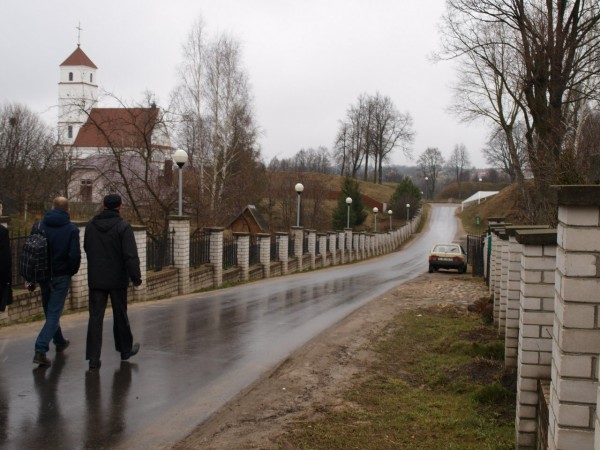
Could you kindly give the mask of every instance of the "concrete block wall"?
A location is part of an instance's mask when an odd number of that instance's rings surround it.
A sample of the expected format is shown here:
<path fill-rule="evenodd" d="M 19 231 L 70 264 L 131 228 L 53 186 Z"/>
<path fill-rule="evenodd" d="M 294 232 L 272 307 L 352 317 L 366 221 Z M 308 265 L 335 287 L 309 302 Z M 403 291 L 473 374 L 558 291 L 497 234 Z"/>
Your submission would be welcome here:
<path fill-rule="evenodd" d="M 556 230 L 530 230 L 516 230 L 514 238 L 521 246 L 520 275 L 518 355 L 516 417 L 515 427 L 516 431 L 516 447 L 520 449 L 536 449 L 539 435 L 548 431 L 538 429 L 539 422 L 538 411 L 539 396 L 538 389 L 538 380 L 550 380 L 552 353 L 552 329 L 554 318 L 554 291 L 556 256 Z"/>
<path fill-rule="evenodd" d="M 287 275 L 289 270 L 288 261 L 289 263 L 289 243 L 288 234 L 283 232 L 276 233 L 276 238 L 278 243 L 279 249 L 279 254 L 278 256 L 281 263 L 281 271 L 282 275 Z"/>
<path fill-rule="evenodd" d="M 598 358 L 600 348 L 600 185 L 592 186 L 561 186 L 554 188 L 555 200 L 558 205 L 557 254 L 555 289 L 555 306 L 549 414 L 549 449 L 593 449 L 595 444 L 595 429 L 598 383 Z"/>
<path fill-rule="evenodd" d="M 508 254 L 507 262 L 508 266 L 506 293 L 506 317 L 505 340 L 505 367 L 510 368 L 517 368 L 517 353 L 519 333 L 520 286 L 521 264 L 521 244 L 517 242 L 515 236 L 510 232 L 508 243 L 507 242 Z"/>
<path fill-rule="evenodd" d="M 78 273 L 72 277 L 70 290 L 65 304 L 65 308 L 75 310 L 87 307 L 88 303 L 88 297 L 87 258 L 83 247 L 86 223 L 80 222 L 72 222 L 79 228 L 80 236 L 81 264 Z M 143 252 L 144 262 L 146 252 Z"/>

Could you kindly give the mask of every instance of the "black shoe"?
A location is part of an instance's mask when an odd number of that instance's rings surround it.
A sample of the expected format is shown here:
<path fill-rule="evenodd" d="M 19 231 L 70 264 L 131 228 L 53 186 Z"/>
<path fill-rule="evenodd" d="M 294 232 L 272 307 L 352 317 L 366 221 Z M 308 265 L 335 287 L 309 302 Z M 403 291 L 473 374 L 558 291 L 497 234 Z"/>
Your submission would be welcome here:
<path fill-rule="evenodd" d="M 90 360 L 89 363 L 89 370 L 98 369 L 101 367 L 101 361 L 99 360 Z"/>
<path fill-rule="evenodd" d="M 50 366 L 51 364 L 51 360 L 47 358 L 46 354 L 41 352 L 35 352 L 34 358 L 33 359 L 33 363 L 42 366 Z"/>
<path fill-rule="evenodd" d="M 139 343 L 135 343 L 129 352 L 122 352 L 121 355 L 121 360 L 123 361 L 127 360 L 138 353 L 140 348 L 140 344 Z"/>
<path fill-rule="evenodd" d="M 60 345 L 56 345 L 56 352 L 60 353 L 67 349 L 68 348 L 70 344 L 70 341 L 67 339 L 66 338 L 64 343 Z"/>

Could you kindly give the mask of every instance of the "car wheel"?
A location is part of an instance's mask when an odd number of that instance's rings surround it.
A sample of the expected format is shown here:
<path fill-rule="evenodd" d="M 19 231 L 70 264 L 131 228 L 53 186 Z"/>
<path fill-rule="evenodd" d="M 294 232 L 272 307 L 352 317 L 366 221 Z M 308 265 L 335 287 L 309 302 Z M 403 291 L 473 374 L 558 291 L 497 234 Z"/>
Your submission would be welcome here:
<path fill-rule="evenodd" d="M 433 273 L 435 271 L 434 267 L 430 265 L 429 268 L 429 273 Z"/>
<path fill-rule="evenodd" d="M 461 270 L 462 273 L 466 273 L 467 271 L 467 267 L 466 265 L 462 267 Z"/>

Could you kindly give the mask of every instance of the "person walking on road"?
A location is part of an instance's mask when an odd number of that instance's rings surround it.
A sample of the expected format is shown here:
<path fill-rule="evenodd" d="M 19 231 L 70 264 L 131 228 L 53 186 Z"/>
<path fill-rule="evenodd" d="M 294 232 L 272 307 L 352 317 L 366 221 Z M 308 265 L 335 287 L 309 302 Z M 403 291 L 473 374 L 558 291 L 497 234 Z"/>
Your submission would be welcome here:
<path fill-rule="evenodd" d="M 120 215 L 121 197 L 116 194 L 109 194 L 103 198 L 104 209 L 85 226 L 84 247 L 88 260 L 89 317 L 87 335 L 86 356 L 90 369 L 98 369 L 101 365 L 102 330 L 104 316 L 109 295 L 113 312 L 113 333 L 116 351 L 121 353 L 121 360 L 127 360 L 139 352 L 139 343 L 134 344 L 127 313 L 127 292 L 130 279 L 134 286 L 138 286 L 142 283 L 139 259 L 133 229 Z"/>
<path fill-rule="evenodd" d="M 41 223 L 37 223 L 32 227 L 31 234 L 43 231 L 48 241 L 48 250 L 50 262 L 50 277 L 45 281 L 39 281 L 43 308 L 46 320 L 35 342 L 35 352 L 33 363 L 42 366 L 51 366 L 51 360 L 45 355 L 49 350 L 50 340 L 54 342 L 57 352 L 63 352 L 71 342 L 63 336 L 59 321 L 64 308 L 65 301 L 71 282 L 72 276 L 78 272 L 81 260 L 79 228 L 71 223 L 69 212 L 69 203 L 65 197 L 55 197 L 52 209 L 46 212 Z M 28 289 L 35 290 L 35 284 L 28 284 Z"/>

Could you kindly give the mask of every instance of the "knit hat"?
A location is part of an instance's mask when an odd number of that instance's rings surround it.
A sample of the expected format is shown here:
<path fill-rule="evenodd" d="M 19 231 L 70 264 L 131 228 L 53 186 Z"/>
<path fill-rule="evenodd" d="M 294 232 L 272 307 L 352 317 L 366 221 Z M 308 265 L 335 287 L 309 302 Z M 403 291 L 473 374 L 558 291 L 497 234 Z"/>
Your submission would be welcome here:
<path fill-rule="evenodd" d="M 108 209 L 113 210 L 117 208 L 121 205 L 122 201 L 120 196 L 117 194 L 109 194 L 104 197 L 103 202 L 105 208 Z"/>

